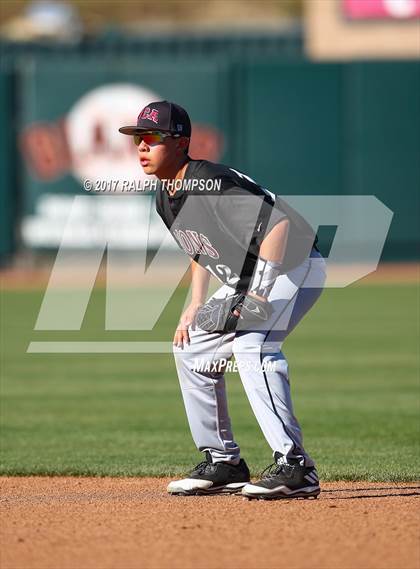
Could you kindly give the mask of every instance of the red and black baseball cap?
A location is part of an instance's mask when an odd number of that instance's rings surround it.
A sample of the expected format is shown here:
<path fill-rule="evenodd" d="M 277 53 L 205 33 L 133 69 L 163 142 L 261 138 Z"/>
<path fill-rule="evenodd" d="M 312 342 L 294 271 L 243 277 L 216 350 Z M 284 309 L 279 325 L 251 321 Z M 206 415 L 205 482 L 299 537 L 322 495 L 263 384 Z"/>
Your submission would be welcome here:
<path fill-rule="evenodd" d="M 187 112 L 180 106 L 174 103 L 164 100 L 165 101 L 152 102 L 142 109 L 137 118 L 137 125 L 133 126 L 122 126 L 118 131 L 124 134 L 131 135 L 145 131 L 155 130 L 167 132 L 187 137 L 191 137 L 191 123 Z"/>

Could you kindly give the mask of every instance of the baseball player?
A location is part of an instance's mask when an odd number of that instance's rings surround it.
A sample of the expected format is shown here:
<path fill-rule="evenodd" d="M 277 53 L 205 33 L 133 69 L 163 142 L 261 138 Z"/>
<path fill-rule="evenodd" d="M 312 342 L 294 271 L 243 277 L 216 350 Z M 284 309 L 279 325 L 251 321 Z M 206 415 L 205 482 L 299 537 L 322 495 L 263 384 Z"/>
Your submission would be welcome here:
<path fill-rule="evenodd" d="M 203 495 L 223 493 L 240 493 L 249 498 L 269 499 L 318 496 L 320 488 L 314 461 L 304 449 L 301 430 L 293 411 L 286 358 L 281 350 L 284 340 L 320 296 L 325 280 L 325 262 L 317 248 L 315 233 L 306 221 L 282 199 L 262 187 L 246 175 L 226 166 L 203 160 L 193 160 L 188 156 L 191 128 L 189 116 L 182 107 L 167 101 L 152 102 L 140 112 L 136 125 L 120 127 L 120 132 L 133 136 L 142 168 L 146 174 L 153 174 L 161 181 L 156 196 L 156 209 L 179 246 L 191 259 L 192 279 L 191 302 L 181 316 L 173 340 L 175 361 L 189 424 L 195 444 L 205 457 L 185 478 L 169 483 L 168 492 L 175 495 Z M 240 448 L 234 437 L 228 411 L 224 373 L 229 367 L 233 355 L 250 404 L 265 437 L 273 452 L 274 463 L 267 467 L 258 482 L 251 482 L 248 466 L 240 455 Z M 206 301 L 211 274 L 221 282 L 221 287 Z"/>

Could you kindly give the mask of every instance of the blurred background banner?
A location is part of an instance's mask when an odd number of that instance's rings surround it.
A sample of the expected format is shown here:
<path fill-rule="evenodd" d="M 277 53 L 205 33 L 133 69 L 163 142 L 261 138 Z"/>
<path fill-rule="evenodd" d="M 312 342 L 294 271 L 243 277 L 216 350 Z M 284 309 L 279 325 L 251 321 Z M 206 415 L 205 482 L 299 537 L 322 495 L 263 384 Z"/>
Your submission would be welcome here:
<path fill-rule="evenodd" d="M 174 100 L 188 108 L 193 120 L 192 152 L 208 159 L 220 159 L 226 125 L 226 74 L 221 65 L 200 59 L 199 63 L 179 61 L 176 67 L 169 61 L 145 62 L 140 67 L 132 57 L 124 59 L 124 64 L 111 56 L 86 59 L 79 55 L 69 65 L 57 69 L 56 63 L 47 56 L 41 56 L 30 66 L 19 69 L 22 108 L 19 124 L 19 147 L 24 166 L 22 177 L 22 244 L 31 247 L 58 247 L 61 241 L 62 230 L 75 194 L 86 193 L 84 182 L 89 183 L 90 199 L 81 201 L 80 229 L 68 245 L 86 248 L 96 245 L 94 234 L 103 233 L 112 221 L 126 228 L 121 238 L 121 247 L 139 246 L 137 237 L 149 220 L 149 202 L 153 195 L 137 195 L 132 191 L 126 200 L 122 198 L 117 211 L 95 209 L 95 195 L 122 191 L 122 181 L 139 182 L 146 179 L 138 162 L 136 149 L 131 138 L 120 134 L 117 129 L 124 124 L 135 124 L 139 111 L 151 101 L 165 99 Z M 156 240 L 148 245 L 158 245 Z"/>
<path fill-rule="evenodd" d="M 0 261 L 8 264 L 21 254 L 35 255 L 58 248 L 75 194 L 85 196 L 78 211 L 80 222 L 68 246 L 78 249 L 93 249 L 111 227 L 119 236 L 120 249 L 158 246 L 166 229 L 150 207 L 154 192 L 119 194 L 121 199 L 118 208 L 97 208 L 96 195 L 110 192 L 107 183 L 145 179 L 130 138 L 117 132 L 120 125 L 134 123 L 140 109 L 152 100 L 167 99 L 176 101 L 189 111 L 193 125 L 191 156 L 225 163 L 242 170 L 279 195 L 374 195 L 395 213 L 382 258 L 386 260 L 415 259 L 418 240 L 420 117 L 420 72 L 415 50 L 403 58 L 372 58 L 369 46 L 365 56 L 344 59 L 342 50 L 347 41 L 345 33 L 356 34 L 362 51 L 366 29 L 345 18 L 395 12 L 398 3 L 401 17 L 384 34 L 410 34 L 419 21 L 403 22 L 402 5 L 406 6 L 406 18 L 415 18 L 420 0 L 312 0 L 307 3 L 264 3 L 266 21 L 252 1 L 244 4 L 244 12 L 236 10 L 239 19 L 248 17 L 248 30 L 243 21 L 239 30 L 227 17 L 233 4 L 212 3 L 213 29 L 206 27 L 199 13 L 195 13 L 196 26 L 180 22 L 180 15 L 193 17 L 187 3 L 176 3 L 184 12 L 174 15 L 168 3 L 165 24 L 134 27 L 128 16 L 116 26 L 88 29 L 89 11 L 78 4 L 46 2 L 23 3 L 25 12 L 2 17 L 2 63 L 0 71 L 0 113 L 3 127 L 0 137 L 1 204 L 1 232 Z M 347 31 L 334 38 L 329 58 L 318 57 L 317 36 L 331 42 L 329 28 L 333 18 Z M 321 245 L 326 253 L 332 232 L 320 227 Z M 85 191 L 85 180 L 95 187 L 101 191 Z M 150 225 L 147 240 L 143 230 Z"/>
<path fill-rule="evenodd" d="M 419 0 L 306 0 L 305 5 L 305 45 L 307 53 L 312 60 L 365 60 L 369 58 L 375 60 L 420 59 L 420 5 Z"/>
<path fill-rule="evenodd" d="M 344 10 L 346 16 L 356 19 L 368 19 L 395 18 L 399 19 L 420 17 L 420 0 L 343 0 Z"/>

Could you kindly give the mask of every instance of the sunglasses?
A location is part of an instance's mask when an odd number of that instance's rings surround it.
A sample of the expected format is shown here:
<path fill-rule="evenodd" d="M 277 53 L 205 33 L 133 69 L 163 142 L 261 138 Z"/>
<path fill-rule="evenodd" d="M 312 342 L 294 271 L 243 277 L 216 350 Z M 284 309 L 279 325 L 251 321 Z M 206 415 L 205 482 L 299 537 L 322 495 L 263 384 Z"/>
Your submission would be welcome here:
<path fill-rule="evenodd" d="M 147 146 L 152 146 L 163 143 L 166 138 L 171 137 L 175 138 L 181 136 L 178 134 L 174 134 L 157 131 L 152 131 L 148 132 L 144 132 L 139 134 L 134 134 L 133 137 L 134 144 L 138 147 L 143 140 Z"/>

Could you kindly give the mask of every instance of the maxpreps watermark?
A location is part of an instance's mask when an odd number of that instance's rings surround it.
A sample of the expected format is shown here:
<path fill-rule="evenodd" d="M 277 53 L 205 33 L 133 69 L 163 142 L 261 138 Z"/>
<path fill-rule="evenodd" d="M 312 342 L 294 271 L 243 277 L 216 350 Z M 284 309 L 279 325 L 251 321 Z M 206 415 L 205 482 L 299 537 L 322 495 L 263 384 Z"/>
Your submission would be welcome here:
<path fill-rule="evenodd" d="M 153 199 L 140 199 L 139 194 L 132 194 L 137 201 L 144 202 L 143 223 L 124 241 L 124 224 L 107 221 L 104 225 L 93 226 L 88 262 L 81 258 L 82 279 L 73 292 L 69 276 L 73 277 L 78 266 L 75 262 L 74 245 L 75 234 L 83 244 L 84 234 L 79 230 L 81 211 L 93 211 L 88 219 L 93 221 L 98 212 L 103 211 L 110 215 L 117 196 L 122 194 L 95 194 L 95 207 L 92 209 L 92 195 L 75 196 L 60 235 L 60 245 L 33 331 L 54 331 L 69 331 L 68 339 L 47 341 L 33 339 L 28 346 L 27 353 L 171 353 L 174 348 L 171 341 L 140 340 L 79 340 L 73 336 L 76 331 L 81 330 L 97 276 L 106 257 L 106 302 L 104 308 L 104 331 L 148 331 L 157 330 L 160 317 L 190 268 L 190 257 L 173 247 L 173 236 L 166 232 L 163 241 L 160 236 L 161 228 L 157 230 L 159 244 L 152 260 L 148 259 L 149 235 L 152 227 Z M 281 196 L 286 203 L 298 211 L 315 230 L 324 225 L 337 227 L 327 259 L 311 258 L 311 265 L 320 264 L 327 273 L 326 287 L 345 287 L 376 270 L 394 213 L 374 196 L 341 195 L 303 196 Z M 192 249 L 190 253 L 203 255 L 203 248 L 212 253 L 216 249 L 207 236 L 190 227 L 189 198 L 177 214 L 180 242 Z M 131 251 L 135 252 L 135 277 L 129 277 L 129 289 L 121 286 L 121 243 L 131 245 L 136 237 Z M 286 330 L 298 295 L 291 296 L 287 290 L 282 301 L 286 301 L 287 309 L 271 326 L 271 330 Z M 217 264 L 215 274 L 210 265 L 205 266 L 220 282 L 237 283 L 236 274 L 229 265 Z M 301 289 L 318 287 L 317 278 L 308 277 L 301 285 Z M 240 258 L 236 259 L 237 266 L 243 266 L 248 248 L 244 245 Z M 171 258 L 170 279 L 162 278 L 168 271 L 168 250 Z M 274 359 L 254 357 L 252 361 L 263 364 Z M 254 209 L 252 213 L 256 224 L 259 209 Z M 235 196 L 239 208 L 244 196 Z M 220 204 L 209 204 L 209 212 Z M 155 292 L 157 282 L 162 288 Z M 130 203 L 130 211 L 137 212 Z M 155 294 L 144 294 L 150 290 Z M 210 194 L 199 193 L 203 197 Z M 233 369 L 233 362 L 228 369 Z"/>
<path fill-rule="evenodd" d="M 220 360 L 214 361 L 210 361 L 202 359 L 194 359 L 193 371 L 199 372 L 216 373 L 249 371 L 260 372 L 272 372 L 276 371 L 276 361 L 266 361 L 261 363 L 259 362 L 246 360 L 234 361 L 221 358 Z"/>
<path fill-rule="evenodd" d="M 139 193 L 155 191 L 159 189 L 168 191 L 170 193 L 181 190 L 188 192 L 196 191 L 205 192 L 220 191 L 221 187 L 221 179 L 169 179 L 165 179 L 159 180 L 154 178 L 148 179 L 143 179 L 85 179 L 83 182 L 83 187 L 86 192 L 109 193 Z"/>

